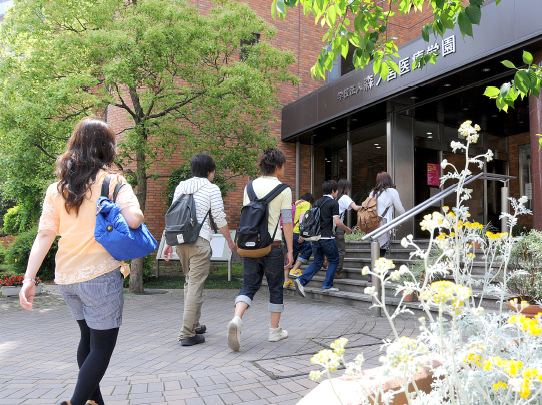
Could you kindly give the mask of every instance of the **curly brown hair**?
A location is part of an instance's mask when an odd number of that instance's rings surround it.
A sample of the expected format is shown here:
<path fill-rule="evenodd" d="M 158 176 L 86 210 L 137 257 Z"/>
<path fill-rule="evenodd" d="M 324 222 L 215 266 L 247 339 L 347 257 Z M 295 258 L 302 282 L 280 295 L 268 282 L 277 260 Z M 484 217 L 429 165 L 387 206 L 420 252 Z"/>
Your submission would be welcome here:
<path fill-rule="evenodd" d="M 116 144 L 115 133 L 109 125 L 100 119 L 90 117 L 86 117 L 77 124 L 68 142 L 66 151 L 57 158 L 56 173 L 59 181 L 58 190 L 65 200 L 65 208 L 69 214 L 73 209 L 77 215 L 87 193 L 96 180 L 96 176 L 99 170 L 103 169 L 110 173 L 119 173 L 112 168 L 116 154 Z"/>

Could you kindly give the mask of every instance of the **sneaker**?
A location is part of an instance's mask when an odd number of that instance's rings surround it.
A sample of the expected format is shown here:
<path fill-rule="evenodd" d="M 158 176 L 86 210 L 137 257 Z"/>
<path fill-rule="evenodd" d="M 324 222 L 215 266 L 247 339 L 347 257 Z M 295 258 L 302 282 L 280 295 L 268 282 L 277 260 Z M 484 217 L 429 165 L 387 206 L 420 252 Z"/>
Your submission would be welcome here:
<path fill-rule="evenodd" d="M 240 337 L 242 329 L 243 324 L 241 318 L 235 316 L 228 325 L 228 334 L 227 338 L 228 342 L 228 346 L 235 351 L 239 351 L 240 347 Z"/>
<path fill-rule="evenodd" d="M 269 328 L 269 340 L 270 342 L 274 342 L 282 340 L 287 338 L 288 336 L 288 332 L 281 327 L 276 328 Z"/>
<path fill-rule="evenodd" d="M 205 337 L 201 334 L 197 334 L 193 336 L 194 337 L 180 339 L 181 345 L 184 346 L 192 346 L 197 344 L 201 344 L 205 342 Z"/>
<path fill-rule="evenodd" d="M 305 291 L 304 293 L 304 288 L 299 279 L 297 279 L 294 281 L 294 285 L 298 294 L 303 297 L 306 298 Z"/>
<path fill-rule="evenodd" d="M 338 288 L 332 287 L 331 288 L 323 289 L 323 292 L 338 292 L 339 290 Z"/>
<path fill-rule="evenodd" d="M 289 276 L 295 277 L 299 277 L 303 274 L 301 270 L 297 269 L 299 270 L 291 270 L 289 274 L 291 275 Z"/>
<path fill-rule="evenodd" d="M 292 280 L 290 280 L 286 281 L 283 285 L 283 288 L 288 288 L 288 286 L 294 286 L 294 284 Z"/>

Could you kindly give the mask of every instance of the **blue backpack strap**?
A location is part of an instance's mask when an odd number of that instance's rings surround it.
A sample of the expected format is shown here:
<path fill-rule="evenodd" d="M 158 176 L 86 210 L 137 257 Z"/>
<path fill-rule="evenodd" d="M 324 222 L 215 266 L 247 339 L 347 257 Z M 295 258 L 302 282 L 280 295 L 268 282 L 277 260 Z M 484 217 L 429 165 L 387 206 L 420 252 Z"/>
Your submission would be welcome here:
<path fill-rule="evenodd" d="M 246 187 L 247 191 L 247 194 L 249 198 L 249 201 L 254 201 L 258 199 L 254 191 L 252 183 L 254 182 L 251 180 L 249 182 Z"/>

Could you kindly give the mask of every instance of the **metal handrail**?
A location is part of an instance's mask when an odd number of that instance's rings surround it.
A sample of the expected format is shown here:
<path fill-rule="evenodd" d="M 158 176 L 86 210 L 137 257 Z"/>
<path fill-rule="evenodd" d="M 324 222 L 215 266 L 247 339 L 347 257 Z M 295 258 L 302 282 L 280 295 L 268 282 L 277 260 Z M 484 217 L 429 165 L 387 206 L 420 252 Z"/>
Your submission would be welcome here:
<path fill-rule="evenodd" d="M 454 184 L 406 212 L 395 218 L 391 221 L 362 237 L 361 240 L 365 240 L 369 238 L 376 239 L 393 228 L 397 227 L 409 219 L 433 204 L 434 203 L 443 199 L 457 190 L 458 184 Z M 500 181 L 504 183 L 516 178 L 515 176 L 504 175 L 491 173 L 485 173 L 483 172 L 476 175 L 472 175 L 467 177 L 462 185 L 468 184 L 476 180 L 485 180 Z"/>

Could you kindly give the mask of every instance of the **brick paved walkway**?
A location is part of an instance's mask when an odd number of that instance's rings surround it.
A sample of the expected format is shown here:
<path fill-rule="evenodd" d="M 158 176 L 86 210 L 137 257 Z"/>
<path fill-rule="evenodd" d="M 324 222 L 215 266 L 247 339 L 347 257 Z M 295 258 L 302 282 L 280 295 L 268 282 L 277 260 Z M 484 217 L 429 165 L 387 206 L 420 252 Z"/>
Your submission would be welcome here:
<path fill-rule="evenodd" d="M 227 348 L 226 328 L 233 315 L 233 302 L 238 290 L 206 290 L 201 322 L 207 325 L 206 342 L 202 345 L 183 348 L 177 340 L 182 314 L 182 290 L 171 290 L 164 294 L 126 295 L 124 315 L 117 346 L 108 370 L 101 385 L 107 405 L 149 404 L 158 405 L 237 404 L 294 404 L 316 385 L 308 379 L 308 372 L 316 367 L 310 364 L 311 356 L 341 335 L 350 338 L 348 358 L 363 350 L 367 368 L 379 365 L 379 340 L 389 335 L 390 329 L 386 320 L 371 318 L 368 310 L 321 303 L 292 296 L 286 296 L 286 310 L 280 324 L 291 333 L 288 339 L 274 343 L 267 341 L 269 316 L 266 301 L 269 293 L 261 291 L 256 297 L 253 307 L 245 313 L 241 351 L 236 353 Z M 0 298 L 0 404 L 57 404 L 71 396 L 77 377 L 75 354 L 78 342 L 78 329 L 55 286 L 47 286 L 49 293 L 36 299 L 35 308 L 32 312 L 21 310 L 16 299 Z M 398 332 L 407 336 L 416 334 L 416 318 L 402 318 L 397 321 Z"/>

